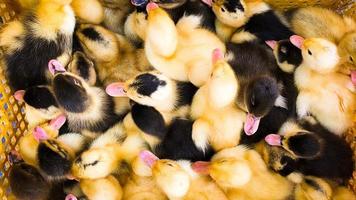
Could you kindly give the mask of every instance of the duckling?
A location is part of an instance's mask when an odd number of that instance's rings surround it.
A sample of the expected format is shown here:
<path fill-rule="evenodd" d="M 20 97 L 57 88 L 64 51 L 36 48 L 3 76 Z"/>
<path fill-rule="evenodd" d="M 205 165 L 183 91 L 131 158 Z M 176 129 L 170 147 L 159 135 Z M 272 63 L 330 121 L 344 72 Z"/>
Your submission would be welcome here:
<path fill-rule="evenodd" d="M 288 26 L 288 25 L 282 14 L 274 10 L 266 3 L 261 0 L 247 1 L 241 0 L 233 2 L 233 0 L 226 0 L 224 1 L 214 1 L 212 4 L 212 8 L 218 20 L 216 24 L 220 29 L 222 31 L 217 31 L 225 41 L 231 41 L 235 43 L 241 43 L 254 41 L 256 40 L 261 43 L 267 40 L 279 40 L 286 39 L 293 35 L 293 33 Z"/>
<path fill-rule="evenodd" d="M 44 177 L 38 169 L 28 164 L 22 163 L 18 163 L 13 166 L 10 171 L 9 176 L 9 182 L 12 193 L 17 199 L 22 200 L 34 200 L 32 199 L 41 200 L 60 200 L 66 198 L 63 189 L 63 183 L 59 182 L 55 182 L 51 183 Z"/>
<path fill-rule="evenodd" d="M 272 49 L 278 65 L 281 70 L 286 73 L 293 74 L 296 68 L 301 65 L 303 59 L 301 50 L 292 43 L 288 38 L 284 40 L 277 41 L 273 40 L 266 41 L 267 45 Z"/>
<path fill-rule="evenodd" d="M 288 78 L 278 75 L 277 71 L 278 67 L 272 53 L 265 47 L 254 42 L 246 43 L 241 44 L 229 43 L 227 44 L 228 52 L 227 58 L 228 62 L 234 71 L 238 81 L 239 87 L 237 95 L 235 99 L 236 104 L 243 110 L 248 112 L 244 126 L 244 131 L 250 138 L 263 139 L 266 134 L 270 131 L 277 131 L 280 124 L 284 122 L 293 111 L 293 93 L 288 89 L 293 89 L 293 84 L 288 84 Z"/>
<path fill-rule="evenodd" d="M 28 10 L 20 20 L 16 20 L 10 23 L 1 31 L 0 36 L 1 40 L 0 45 L 4 49 L 5 63 L 5 73 L 10 87 L 15 90 L 22 90 L 32 86 L 50 84 L 51 78 L 48 68 L 48 62 L 52 59 L 57 59 L 64 66 L 69 62 L 72 46 L 72 36 L 74 31 L 75 19 L 73 11 L 70 6 L 71 0 L 40 0 L 38 5 L 34 9 Z"/>
<path fill-rule="evenodd" d="M 151 72 L 143 73 L 129 80 L 124 84 L 118 83 L 114 83 L 108 86 L 106 91 L 112 95 L 122 95 L 123 91 L 129 97 L 137 103 L 132 106 L 131 113 L 125 117 L 124 123 L 126 129 L 138 132 L 143 136 L 157 155 L 163 158 L 176 159 L 202 159 L 211 154 L 211 149 L 207 145 L 207 153 L 199 149 L 193 141 L 191 137 L 192 130 L 192 121 L 184 119 L 189 117 L 191 103 L 194 95 L 197 89 L 193 84 L 185 82 L 175 81 L 160 73 L 152 70 Z M 179 147 L 176 144 L 185 144 Z M 181 150 L 177 151 L 178 148 Z"/>
<path fill-rule="evenodd" d="M 95 85 L 97 81 L 97 77 L 93 61 L 90 60 L 83 52 L 77 51 L 73 53 L 72 59 L 68 65 L 68 71 L 81 77 L 91 86 L 93 86 Z"/>
<path fill-rule="evenodd" d="M 274 146 L 270 145 L 264 140 L 261 141 L 253 145 L 253 149 L 257 151 L 261 156 L 268 167 L 269 168 L 275 172 L 276 172 L 283 176 L 287 176 L 295 172 L 295 170 L 297 166 L 297 158 L 286 150 L 279 146 Z"/>
<path fill-rule="evenodd" d="M 113 99 L 106 94 L 104 90 L 98 87 L 88 85 L 88 84 L 84 79 L 69 72 L 59 72 L 55 70 L 54 72 L 53 85 L 53 91 L 59 106 L 67 116 L 69 132 L 79 132 L 89 137 L 93 138 L 103 133 L 112 127 L 117 123 L 122 120 L 125 113 L 115 113 L 115 106 L 121 106 L 119 105 L 115 105 Z"/>
<path fill-rule="evenodd" d="M 212 58 L 214 66 L 214 70 L 208 82 L 200 88 L 194 97 L 191 112 L 191 116 L 195 121 L 193 125 L 193 130 L 192 135 L 194 142 L 198 144 L 201 149 L 205 149 L 208 144 L 211 144 L 215 151 L 218 151 L 225 148 L 233 147 L 239 144 L 240 140 L 240 135 L 243 128 L 243 124 L 246 117 L 246 114 L 235 105 L 234 101 L 237 95 L 239 87 L 238 81 L 234 72 L 229 64 L 223 58 L 223 53 L 220 49 L 216 49 L 212 54 Z"/>
<path fill-rule="evenodd" d="M 280 146 L 290 153 L 294 159 L 285 159 L 284 166 L 290 164 L 291 162 L 292 166 L 288 166 L 290 171 L 296 171 L 306 175 L 316 176 L 318 177 L 332 179 L 338 182 L 346 181 L 351 177 L 354 167 L 352 159 L 352 151 L 349 145 L 341 138 L 335 135 L 324 128 L 314 120 L 309 120 L 306 118 L 298 122 L 292 120 L 285 123 L 281 128 L 277 134 L 271 134 L 266 137 L 266 140 L 269 145 Z M 336 166 L 335 163 L 339 163 Z"/>
<path fill-rule="evenodd" d="M 147 58 L 154 68 L 161 72 L 165 75 L 175 80 L 182 81 L 188 81 L 188 80 L 198 87 L 204 84 L 208 79 L 213 69 L 211 58 L 211 53 L 214 49 L 218 48 L 225 52 L 225 45 L 211 32 L 205 29 L 199 28 L 199 17 L 192 15 L 185 16 L 180 19 L 176 25 L 166 12 L 155 3 L 150 3 L 147 5 L 148 15 L 148 19 L 147 30 L 145 38 L 145 50 Z"/>
<path fill-rule="evenodd" d="M 318 37 L 327 39 L 333 42 L 339 42 L 345 34 L 356 30 L 356 25 L 351 18 L 344 17 L 329 9 L 318 7 L 306 7 L 304 8 L 300 8 L 288 11 L 285 14 L 293 30 L 296 34 L 306 38 L 311 38 Z"/>
<path fill-rule="evenodd" d="M 215 154 L 210 163 L 206 162 L 197 162 L 193 164 L 193 170 L 199 173 L 207 174 L 222 188 L 229 199 L 273 199 L 287 199 L 293 193 L 293 183 L 278 174 L 272 172 L 268 169 L 260 155 L 256 151 L 249 149 L 244 145 L 240 145 L 236 147 L 225 149 Z"/>
<path fill-rule="evenodd" d="M 221 189 L 209 178 L 198 174 L 192 170 L 191 164 L 189 161 L 181 160 L 177 161 L 169 160 L 165 159 L 161 160 L 149 151 L 144 151 L 140 153 L 140 157 L 152 170 L 152 175 L 158 186 L 162 189 L 169 199 L 219 199 L 223 200 L 227 198 Z"/>
<path fill-rule="evenodd" d="M 354 74 L 356 63 L 356 24 L 354 20 L 350 17 L 342 16 L 331 10 L 325 8 L 317 7 L 307 7 L 292 10 L 287 12 L 286 15 L 288 19 L 291 26 L 296 34 L 306 38 L 323 38 L 335 43 L 338 47 L 338 49 L 342 62 L 348 63 L 340 70 L 348 75 L 350 75 L 352 71 Z"/>
<path fill-rule="evenodd" d="M 110 30 L 119 34 L 124 34 L 124 24 L 127 17 L 134 9 L 134 8 L 133 4 L 129 1 L 121 0 L 102 0 L 102 5 L 104 8 L 104 18 L 103 25 Z"/>
<path fill-rule="evenodd" d="M 59 130 L 64 123 L 65 123 L 66 119 L 63 115 L 61 115 L 47 123 L 45 123 L 32 129 L 28 129 L 33 132 L 24 136 L 20 138 L 19 143 L 19 153 L 22 158 L 25 162 L 34 166 L 38 166 L 37 153 L 38 146 L 40 142 L 44 140 L 56 138 L 59 134 Z"/>
<path fill-rule="evenodd" d="M 103 83 L 104 87 L 113 82 L 120 81 L 125 81 L 134 76 L 151 68 L 151 67 L 147 60 L 143 49 L 136 49 L 121 35 L 116 34 L 99 25 L 81 24 L 76 32 L 78 38 L 84 49 L 84 51 L 95 63 L 99 79 Z"/>
<path fill-rule="evenodd" d="M 80 134 L 74 133 L 67 133 L 69 134 L 64 134 L 55 139 L 48 139 L 40 142 L 37 149 L 37 156 L 38 166 L 50 180 L 61 180 L 65 178 L 70 177 L 70 168 L 73 161 L 77 153 L 81 151 L 85 148 L 87 141 L 85 137 Z"/>
<path fill-rule="evenodd" d="M 349 77 L 339 73 L 337 73 L 337 67 L 340 61 L 336 45 L 330 41 L 320 38 L 312 38 L 304 40 L 302 37 L 294 36 L 290 39 L 302 50 L 303 62 L 296 70 L 294 74 L 295 83 L 299 91 L 296 103 L 298 116 L 301 118 L 305 116 L 309 113 L 316 117 L 317 120 L 330 131 L 338 135 L 342 135 L 347 129 L 353 125 L 353 117 L 355 110 L 355 89 Z"/>
<path fill-rule="evenodd" d="M 102 82 L 104 88 L 113 82 L 121 81 L 125 81 L 138 74 L 151 69 L 151 67 L 147 60 L 143 49 L 136 49 L 122 36 L 114 33 L 100 26 L 90 25 L 81 25 L 76 32 L 77 37 L 84 48 L 84 52 L 94 61 L 98 75 L 98 79 Z M 116 105 L 115 112 L 125 112 L 129 107 L 129 99 L 126 97 L 122 97 L 114 99 Z"/>
<path fill-rule="evenodd" d="M 29 130 L 49 120 L 51 120 L 62 114 L 62 113 L 54 96 L 53 93 L 52 87 L 43 85 L 41 86 L 35 86 L 28 88 L 25 90 L 19 90 L 14 93 L 14 97 L 17 101 L 25 103 L 24 110 L 25 108 L 25 118 L 28 123 Z"/>
<path fill-rule="evenodd" d="M 81 179 L 94 179 L 103 178 L 113 173 L 120 173 L 120 164 L 126 163 L 130 164 L 137 156 L 141 150 L 146 149 L 146 146 L 142 138 L 138 134 L 128 135 L 125 133 L 121 123 L 117 123 L 114 127 L 110 129 L 106 132 L 98 137 L 90 144 L 88 149 L 81 153 L 75 160 L 71 168 L 71 172 L 74 177 Z"/>
<path fill-rule="evenodd" d="M 153 114 L 145 113 L 153 117 L 157 112 L 157 117 L 165 119 L 163 125 L 168 125 L 173 118 L 180 117 L 187 118 L 189 115 L 191 102 L 197 90 L 197 89 L 194 85 L 188 82 L 182 82 L 173 80 L 159 72 L 155 71 L 148 71 L 150 72 L 141 73 L 123 83 L 118 82 L 110 84 L 106 89 L 107 93 L 112 96 L 126 96 L 142 106 L 135 106 L 131 115 L 135 114 L 139 112 L 143 112 L 143 110 L 139 111 L 135 109 L 145 108 L 143 106 L 147 106 L 152 107 L 152 108 L 143 109 Z M 142 123 L 136 120 L 137 125 L 143 130 L 146 131 L 145 125 L 149 124 L 143 118 Z M 137 119 L 138 115 L 134 117 Z"/>

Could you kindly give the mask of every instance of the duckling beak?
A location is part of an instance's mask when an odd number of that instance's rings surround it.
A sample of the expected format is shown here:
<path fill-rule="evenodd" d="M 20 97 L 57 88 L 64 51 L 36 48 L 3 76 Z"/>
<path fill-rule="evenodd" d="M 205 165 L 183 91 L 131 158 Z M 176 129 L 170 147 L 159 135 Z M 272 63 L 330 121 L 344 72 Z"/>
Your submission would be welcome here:
<path fill-rule="evenodd" d="M 108 95 L 114 97 L 126 97 L 127 95 L 126 90 L 127 90 L 124 83 L 120 82 L 114 82 L 116 83 L 109 84 L 106 88 L 106 90 L 105 90 Z"/>
<path fill-rule="evenodd" d="M 14 93 L 14 98 L 18 101 L 22 102 L 25 94 L 25 90 L 19 90 Z"/>
<path fill-rule="evenodd" d="M 270 134 L 266 136 L 265 139 L 265 140 L 269 145 L 274 146 L 280 146 L 282 145 L 282 141 L 283 137 L 280 135 L 276 134 Z"/>
<path fill-rule="evenodd" d="M 157 160 L 158 162 L 159 158 L 151 152 L 146 150 L 144 151 L 142 151 L 139 155 L 139 156 L 142 160 L 147 165 L 151 168 L 153 167 Z"/>
<path fill-rule="evenodd" d="M 209 173 L 210 162 L 200 161 L 198 161 L 192 164 L 192 168 L 195 172 L 199 174 L 208 175 Z"/>
<path fill-rule="evenodd" d="M 66 69 L 64 67 L 58 60 L 53 59 L 51 60 L 50 60 L 48 64 L 48 68 L 50 72 L 53 76 L 57 74 L 58 73 L 62 73 L 66 72 Z"/>
<path fill-rule="evenodd" d="M 155 3 L 151 2 L 147 4 L 146 9 L 149 14 L 150 12 L 155 10 L 156 9 L 160 7 Z"/>
<path fill-rule="evenodd" d="M 249 136 L 255 134 L 258 129 L 261 118 L 262 117 L 257 117 L 252 114 L 248 113 L 246 117 L 246 120 L 244 126 L 244 130 L 246 134 L 247 135 Z"/>
<path fill-rule="evenodd" d="M 356 86 L 356 70 L 352 70 L 354 71 L 351 71 L 351 80 L 354 86 Z"/>

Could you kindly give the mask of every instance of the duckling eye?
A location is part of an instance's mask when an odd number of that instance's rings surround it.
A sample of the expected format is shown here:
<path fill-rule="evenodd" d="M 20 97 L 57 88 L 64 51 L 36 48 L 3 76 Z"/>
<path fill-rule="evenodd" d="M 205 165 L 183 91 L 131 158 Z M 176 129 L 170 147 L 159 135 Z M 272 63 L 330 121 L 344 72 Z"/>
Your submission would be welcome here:
<path fill-rule="evenodd" d="M 281 52 L 285 54 L 287 53 L 287 51 L 286 47 L 281 47 Z"/>
<path fill-rule="evenodd" d="M 74 80 L 74 84 L 78 86 L 81 86 L 79 81 L 75 79 Z"/>
<path fill-rule="evenodd" d="M 219 161 L 219 163 L 226 163 L 228 161 L 226 160 L 223 160 Z"/>
<path fill-rule="evenodd" d="M 168 166 L 173 167 L 173 164 L 169 163 L 167 163 Z"/>
<path fill-rule="evenodd" d="M 308 48 L 308 54 L 311 55 L 312 55 L 312 53 Z"/>
<path fill-rule="evenodd" d="M 350 57 L 350 61 L 353 62 L 354 61 L 351 55 Z"/>
<path fill-rule="evenodd" d="M 225 12 L 225 10 L 222 6 L 221 8 L 221 11 L 224 12 Z"/>
<path fill-rule="evenodd" d="M 252 106 L 255 106 L 255 97 L 254 93 L 251 97 L 250 101 Z"/>

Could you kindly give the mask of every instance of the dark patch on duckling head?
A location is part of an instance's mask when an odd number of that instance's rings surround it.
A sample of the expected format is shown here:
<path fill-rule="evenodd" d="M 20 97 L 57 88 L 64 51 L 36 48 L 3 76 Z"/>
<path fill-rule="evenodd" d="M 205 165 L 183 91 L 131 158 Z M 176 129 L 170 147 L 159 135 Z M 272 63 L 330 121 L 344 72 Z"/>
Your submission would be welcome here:
<path fill-rule="evenodd" d="M 277 57 L 279 63 L 287 62 L 287 63 L 297 67 L 302 63 L 302 55 L 301 50 L 291 43 L 290 40 L 283 40 L 278 42 Z"/>
<path fill-rule="evenodd" d="M 57 74 L 54 79 L 53 82 L 54 93 L 59 104 L 62 107 L 67 111 L 71 112 L 78 113 L 84 112 L 87 108 L 87 102 L 89 99 L 89 97 L 86 90 L 83 86 L 82 80 L 79 79 L 67 73 L 63 74 Z"/>
<path fill-rule="evenodd" d="M 299 156 L 305 158 L 313 158 L 319 155 L 320 152 L 322 147 L 318 138 L 315 134 L 309 133 L 300 132 L 295 135 L 288 138 L 287 143 L 289 149 L 297 156 Z"/>
<path fill-rule="evenodd" d="M 89 79 L 90 67 L 91 66 L 89 62 L 87 61 L 83 55 L 79 54 L 78 53 L 77 61 L 77 65 L 79 73 L 80 71 L 80 76 L 85 79 Z"/>
<path fill-rule="evenodd" d="M 247 87 L 245 91 L 245 104 L 249 113 L 253 114 L 256 117 L 262 117 L 268 114 L 274 105 L 275 102 L 279 94 L 278 86 L 276 80 L 270 77 L 261 77 L 252 81 Z"/>
<path fill-rule="evenodd" d="M 49 176 L 61 178 L 69 173 L 71 166 L 72 163 L 69 155 L 67 151 L 60 146 L 55 140 L 47 140 L 46 142 L 40 143 L 39 147 L 38 148 L 38 161 L 40 169 L 41 169 Z"/>
<path fill-rule="evenodd" d="M 157 91 L 160 86 L 164 86 L 167 85 L 166 81 L 162 80 L 161 80 L 156 76 L 152 74 L 148 73 L 146 73 L 138 76 L 137 76 L 135 80 L 130 86 L 131 87 L 137 88 L 137 93 L 142 95 L 145 96 L 150 96 L 156 91 Z"/>
<path fill-rule="evenodd" d="M 46 109 L 50 107 L 51 106 L 58 106 L 58 105 L 53 94 L 52 93 L 47 87 L 35 86 L 36 87 L 31 87 L 28 89 L 26 91 L 23 98 L 26 103 L 31 106 L 37 109 Z"/>
<path fill-rule="evenodd" d="M 244 12 L 245 9 L 241 3 L 240 0 L 225 0 L 223 6 L 224 4 L 224 6 L 227 10 L 229 12 L 235 12 L 239 10 L 243 12 Z"/>
<path fill-rule="evenodd" d="M 84 35 L 91 40 L 96 41 L 104 41 L 104 39 L 99 32 L 98 32 L 92 27 L 88 27 L 81 30 L 81 31 L 83 34 Z"/>

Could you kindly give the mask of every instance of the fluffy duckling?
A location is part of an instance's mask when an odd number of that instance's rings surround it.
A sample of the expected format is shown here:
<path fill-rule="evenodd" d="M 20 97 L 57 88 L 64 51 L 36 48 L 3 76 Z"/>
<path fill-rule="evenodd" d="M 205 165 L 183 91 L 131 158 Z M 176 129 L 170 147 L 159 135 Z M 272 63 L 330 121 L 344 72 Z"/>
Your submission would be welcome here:
<path fill-rule="evenodd" d="M 178 21 L 176 26 L 174 22 L 164 10 L 154 3 L 150 3 L 147 5 L 148 15 L 147 29 L 145 39 L 145 50 L 147 58 L 154 68 L 161 72 L 165 75 L 173 79 L 181 81 L 188 81 L 188 80 L 197 86 L 203 85 L 208 79 L 213 69 L 211 58 L 211 53 L 214 49 L 218 48 L 225 52 L 225 45 L 211 32 L 205 29 L 199 28 L 199 17 L 192 15 L 185 16 Z"/>
<path fill-rule="evenodd" d="M 227 198 L 223 192 L 211 179 L 206 176 L 199 175 L 192 170 L 191 163 L 188 161 L 181 160 L 179 161 L 165 160 L 161 160 L 149 151 L 144 151 L 140 153 L 140 157 L 152 170 L 152 175 L 157 184 L 163 191 L 167 195 L 169 199 L 185 199 L 189 200 L 200 199 L 219 199 L 223 200 Z"/>
<path fill-rule="evenodd" d="M 270 113 L 272 109 L 277 107 L 285 110 L 288 109 L 285 100 L 287 96 L 282 96 L 280 86 L 284 83 L 279 83 L 274 73 L 273 73 L 278 67 L 272 54 L 263 46 L 256 43 L 244 43 L 242 44 L 228 43 L 228 53 L 227 58 L 228 62 L 234 71 L 238 80 L 239 88 L 237 96 L 235 101 L 240 108 L 248 112 L 244 128 L 245 133 L 250 136 L 256 133 L 259 129 L 259 125 L 262 119 Z"/>
<path fill-rule="evenodd" d="M 17 101 L 25 103 L 25 118 L 28 123 L 29 130 L 47 121 L 55 118 L 62 114 L 62 113 L 54 96 L 52 88 L 49 86 L 35 86 L 25 89 L 27 90 L 19 90 L 14 93 L 14 97 Z"/>
<path fill-rule="evenodd" d="M 318 7 L 306 7 L 304 8 L 300 8 L 288 11 L 285 13 L 293 31 L 297 34 L 307 38 L 319 37 L 327 39 L 333 42 L 339 42 L 346 33 L 350 32 L 355 31 L 356 25 L 354 21 L 350 18 L 341 16 L 335 12 L 329 9 Z"/>
<path fill-rule="evenodd" d="M 81 77 L 91 86 L 93 86 L 95 85 L 97 81 L 97 77 L 96 72 L 94 66 L 94 64 L 83 52 L 77 51 L 73 54 L 71 62 L 68 65 L 68 71 Z"/>
<path fill-rule="evenodd" d="M 273 40 L 266 41 L 267 45 L 272 49 L 278 65 L 281 70 L 286 73 L 293 74 L 296 68 L 301 65 L 301 64 L 303 60 L 301 49 L 296 46 L 288 39 L 284 40 L 277 41 Z"/>
<path fill-rule="evenodd" d="M 138 112 L 131 112 L 131 116 L 134 113 L 139 114 L 137 109 L 142 108 L 142 109 L 146 106 L 152 107 L 152 109 L 148 108 L 144 110 L 148 111 L 157 112 L 157 117 L 163 118 L 165 122 L 163 125 L 168 125 L 173 118 L 180 117 L 187 118 L 189 115 L 191 102 L 197 90 L 197 89 L 194 85 L 188 82 L 182 82 L 173 80 L 159 72 L 155 71 L 148 71 L 150 72 L 141 73 L 123 83 L 120 82 L 111 84 L 105 89 L 107 93 L 112 96 L 126 96 L 137 103 L 144 106 L 135 106 L 133 110 Z M 145 125 L 147 125 L 147 121 L 142 120 L 143 123 L 136 122 L 139 127 L 145 131 L 146 131 Z M 152 116 L 156 114 L 148 114 Z M 139 111 L 143 113 L 143 110 Z"/>
<path fill-rule="evenodd" d="M 191 159 L 195 160 L 204 159 L 212 153 L 209 145 L 207 146 L 206 151 L 198 148 L 191 136 L 192 132 L 192 121 L 184 119 L 189 117 L 191 103 L 194 95 L 197 89 L 193 84 L 185 82 L 175 81 L 155 71 L 145 73 L 140 74 L 124 84 L 118 83 L 111 84 L 107 87 L 106 91 L 112 95 L 121 95 L 125 90 L 125 94 L 137 103 L 132 106 L 131 113 L 124 119 L 125 128 L 129 130 L 138 130 L 146 140 L 157 155 L 162 158 L 177 159 Z"/>
<path fill-rule="evenodd" d="M 70 168 L 74 160 L 75 156 L 85 148 L 87 144 L 87 138 L 80 134 L 76 133 L 68 133 L 62 135 L 55 139 L 50 139 L 42 141 L 39 145 L 37 149 L 37 153 L 38 165 L 41 170 L 51 179 L 62 179 L 66 177 L 70 177 Z"/>
<path fill-rule="evenodd" d="M 151 67 L 147 60 L 143 49 L 136 49 L 122 36 L 114 33 L 100 26 L 86 24 L 88 25 L 80 25 L 76 33 L 79 40 L 83 47 L 85 53 L 94 61 L 99 79 L 105 87 L 114 82 L 119 81 L 123 82 L 144 71 L 151 69 Z M 115 110 L 119 113 L 125 112 L 129 107 L 129 101 L 127 97 L 120 97 L 114 99 L 116 105 Z"/>
<path fill-rule="evenodd" d="M 46 123 L 28 130 L 33 130 L 32 133 L 26 135 L 20 138 L 19 143 L 19 153 L 22 158 L 25 162 L 34 166 L 38 166 L 37 154 L 37 150 L 39 145 L 41 141 L 49 139 L 53 139 L 57 137 L 59 132 L 59 130 L 64 123 L 65 123 L 66 119 L 63 115 L 61 115 L 52 120 L 48 123 Z"/>
<path fill-rule="evenodd" d="M 246 117 L 245 113 L 236 106 L 234 101 L 237 95 L 239 85 L 235 74 L 230 65 L 224 60 L 222 50 L 216 49 L 212 54 L 212 58 L 214 65 L 214 70 L 208 82 L 200 88 L 194 97 L 192 105 L 191 115 L 195 122 L 194 121 L 192 136 L 195 143 L 198 144 L 201 149 L 205 149 L 209 143 L 217 151 L 226 148 L 233 147 L 239 144 L 240 140 L 240 135 L 243 128 L 243 124 Z"/>
<path fill-rule="evenodd" d="M 48 70 L 48 64 L 51 59 L 57 59 L 64 66 L 69 62 L 72 46 L 72 36 L 74 31 L 75 19 L 73 11 L 70 6 L 71 0 L 40 0 L 38 5 L 34 8 L 25 13 L 23 17 L 19 20 L 14 21 L 5 26 L 0 35 L 1 40 L 0 43 L 5 52 L 5 73 L 9 82 L 10 87 L 15 90 L 26 89 L 32 86 L 49 84 L 52 79 Z"/>
<path fill-rule="evenodd" d="M 290 38 L 292 42 L 302 50 L 303 62 L 296 70 L 294 76 L 295 83 L 299 91 L 296 104 L 297 108 L 297 113 L 300 118 L 304 117 L 309 113 L 316 117 L 317 120 L 330 131 L 338 135 L 342 135 L 347 129 L 353 125 L 353 117 L 356 106 L 355 88 L 349 77 L 336 72 L 337 67 L 340 61 L 336 45 L 327 40 L 319 38 L 312 38 L 304 40 L 302 37 L 294 36 Z"/>
<path fill-rule="evenodd" d="M 212 1 L 212 8 L 218 20 L 216 24 L 222 39 L 226 41 L 232 41 L 236 43 L 251 42 L 249 41 L 257 40 L 261 43 L 268 39 L 280 40 L 288 38 L 293 35 L 293 33 L 288 26 L 281 14 L 275 11 L 266 3 L 260 0 L 248 1 L 241 0 L 237 1 L 229 0 Z"/>
<path fill-rule="evenodd" d="M 303 119 L 303 120 L 297 123 L 293 121 L 289 121 L 284 124 L 283 125 L 277 134 L 271 134 L 266 137 L 266 141 L 271 145 L 280 146 L 286 150 L 292 155 L 291 159 L 282 158 L 281 160 L 277 159 L 276 162 L 281 162 L 283 167 L 288 167 L 290 171 L 295 171 L 300 172 L 305 175 L 310 175 L 324 178 L 333 179 L 338 182 L 348 180 L 352 175 L 354 167 L 352 156 L 352 151 L 349 145 L 341 138 L 328 131 L 314 120 Z"/>
<path fill-rule="evenodd" d="M 71 73 L 67 72 L 59 72 L 55 70 L 54 72 L 53 85 L 53 91 L 59 106 L 67 116 L 68 124 L 68 129 L 72 132 L 79 132 L 89 137 L 95 137 L 99 134 L 103 133 L 115 125 L 115 124 L 123 119 L 123 114 L 115 112 L 115 106 L 121 106 L 119 105 L 115 105 L 113 99 L 105 93 L 105 91 L 99 87 L 91 86 L 82 78 Z"/>
<path fill-rule="evenodd" d="M 139 153 L 139 152 L 147 148 L 142 138 L 137 135 L 126 135 L 123 129 L 122 124 L 118 123 L 114 127 L 110 129 L 105 133 L 101 135 L 92 142 L 87 150 L 77 157 L 71 168 L 72 175 L 77 178 L 82 179 L 92 179 L 103 178 L 113 173 L 120 173 L 120 164 L 126 163 L 130 164 Z"/>
<path fill-rule="evenodd" d="M 17 199 L 22 200 L 34 200 L 32 199 L 41 200 L 62 200 L 65 198 L 65 194 L 63 190 L 63 183 L 49 182 L 41 173 L 38 169 L 30 165 L 23 163 L 18 163 L 13 166 L 10 172 L 9 177 L 9 183 L 11 188 L 12 194 L 14 194 Z"/>
<path fill-rule="evenodd" d="M 143 49 L 136 49 L 122 36 L 114 33 L 99 25 L 81 24 L 76 32 L 78 38 L 84 49 L 84 51 L 95 63 L 97 69 L 99 80 L 106 86 L 111 83 L 117 81 L 125 81 L 141 72 L 146 71 L 151 68 L 147 60 Z"/>
<path fill-rule="evenodd" d="M 207 174 L 209 174 L 216 183 L 222 188 L 229 199 L 273 199 L 287 199 L 291 194 L 293 190 L 293 184 L 285 178 L 272 172 L 268 169 L 260 155 L 255 151 L 247 148 L 246 146 L 241 145 L 236 147 L 223 150 L 214 155 L 210 163 L 206 162 L 197 162 L 193 164 L 193 169 L 197 172 Z"/>
<path fill-rule="evenodd" d="M 333 42 L 338 45 L 338 50 L 341 58 L 341 62 L 346 62 L 347 64 L 342 67 L 341 71 L 349 75 L 352 73 L 355 78 L 356 54 L 356 25 L 355 21 L 351 18 L 345 16 L 341 16 L 331 10 L 323 8 L 317 7 L 307 7 L 293 10 L 287 12 L 286 15 L 289 20 L 291 26 L 296 34 L 300 35 L 306 38 L 324 38 L 329 40 Z"/>

